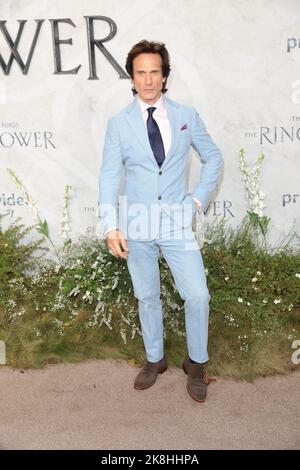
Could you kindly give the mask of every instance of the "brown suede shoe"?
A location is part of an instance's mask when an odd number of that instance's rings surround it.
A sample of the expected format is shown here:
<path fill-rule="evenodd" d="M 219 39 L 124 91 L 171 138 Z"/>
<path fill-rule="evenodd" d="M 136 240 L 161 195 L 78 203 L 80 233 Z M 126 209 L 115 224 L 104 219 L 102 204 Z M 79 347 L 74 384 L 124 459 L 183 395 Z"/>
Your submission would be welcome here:
<path fill-rule="evenodd" d="M 199 402 L 204 402 L 206 398 L 207 392 L 207 386 L 216 379 L 209 377 L 207 372 L 207 368 L 206 364 L 198 364 L 200 363 L 192 364 L 189 360 L 189 358 L 186 358 L 183 364 L 183 370 L 188 376 L 187 386 L 187 390 L 191 397 L 195 400 Z"/>
<path fill-rule="evenodd" d="M 134 383 L 134 389 L 141 390 L 146 389 L 152 386 L 155 382 L 158 374 L 164 373 L 168 369 L 165 355 L 161 360 L 157 362 L 151 362 L 147 361 L 146 365 L 142 369 L 137 376 Z"/>

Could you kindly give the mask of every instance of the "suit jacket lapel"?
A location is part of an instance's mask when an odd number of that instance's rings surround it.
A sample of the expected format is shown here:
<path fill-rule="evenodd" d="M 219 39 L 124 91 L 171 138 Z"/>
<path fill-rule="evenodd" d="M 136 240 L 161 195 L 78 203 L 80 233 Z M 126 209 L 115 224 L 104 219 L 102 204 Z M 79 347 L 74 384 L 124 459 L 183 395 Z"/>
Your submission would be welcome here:
<path fill-rule="evenodd" d="M 177 147 L 180 134 L 181 118 L 182 113 L 180 108 L 177 104 L 165 97 L 165 101 L 168 117 L 170 123 L 171 129 L 171 146 L 169 150 L 163 163 L 162 167 L 165 166 L 166 162 L 171 158 L 175 151 Z"/>

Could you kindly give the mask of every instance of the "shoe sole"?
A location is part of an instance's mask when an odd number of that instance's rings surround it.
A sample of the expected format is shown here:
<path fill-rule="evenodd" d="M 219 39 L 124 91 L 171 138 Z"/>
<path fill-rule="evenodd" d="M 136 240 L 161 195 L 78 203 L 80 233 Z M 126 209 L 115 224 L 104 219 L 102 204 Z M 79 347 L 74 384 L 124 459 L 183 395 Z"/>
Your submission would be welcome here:
<path fill-rule="evenodd" d="M 192 399 L 198 402 L 199 403 L 203 403 L 207 400 L 206 399 L 200 400 L 194 396 L 193 395 L 189 389 L 187 384 L 186 388 L 188 392 Z M 188 375 L 187 371 L 185 367 L 184 362 L 182 368 L 185 374 Z"/>
<path fill-rule="evenodd" d="M 154 381 L 149 385 L 142 387 L 138 387 L 134 385 L 134 389 L 139 390 L 144 390 L 149 388 L 155 384 L 157 376 Z M 167 367 L 158 372 L 160 374 L 162 374 L 169 368 Z"/>

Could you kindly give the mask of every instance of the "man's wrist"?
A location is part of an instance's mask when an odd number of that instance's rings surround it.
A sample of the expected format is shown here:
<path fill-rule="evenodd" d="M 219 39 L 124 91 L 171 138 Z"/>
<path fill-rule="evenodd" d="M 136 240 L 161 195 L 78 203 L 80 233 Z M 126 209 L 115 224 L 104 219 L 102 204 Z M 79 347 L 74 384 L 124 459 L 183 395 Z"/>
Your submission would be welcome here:
<path fill-rule="evenodd" d="M 196 209 L 199 210 L 201 209 L 201 201 L 196 198 L 192 196 L 191 196 L 193 200 L 194 200 L 196 205 Z"/>

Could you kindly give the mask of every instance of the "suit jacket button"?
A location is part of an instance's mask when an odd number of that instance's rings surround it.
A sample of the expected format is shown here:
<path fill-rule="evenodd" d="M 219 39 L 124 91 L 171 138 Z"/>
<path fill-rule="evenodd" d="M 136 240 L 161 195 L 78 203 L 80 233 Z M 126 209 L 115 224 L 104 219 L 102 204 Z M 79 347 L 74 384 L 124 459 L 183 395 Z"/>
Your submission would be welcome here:
<path fill-rule="evenodd" d="M 162 171 L 159 171 L 159 175 L 162 175 Z"/>
<path fill-rule="evenodd" d="M 158 196 L 158 200 L 161 200 L 162 198 L 162 196 Z"/>

